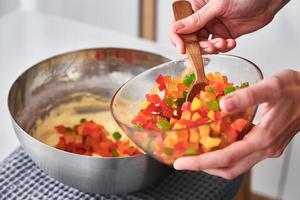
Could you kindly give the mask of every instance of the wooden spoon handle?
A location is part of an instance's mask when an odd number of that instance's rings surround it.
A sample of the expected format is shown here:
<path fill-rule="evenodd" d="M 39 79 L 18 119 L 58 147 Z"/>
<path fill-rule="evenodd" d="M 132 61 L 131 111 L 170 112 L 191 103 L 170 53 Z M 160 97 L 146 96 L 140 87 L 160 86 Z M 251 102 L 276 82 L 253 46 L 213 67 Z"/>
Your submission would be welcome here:
<path fill-rule="evenodd" d="M 204 66 L 202 58 L 201 49 L 200 51 L 199 41 L 198 37 L 196 33 L 192 33 L 190 34 L 182 34 L 181 36 L 184 42 L 187 53 L 190 59 L 191 63 L 196 71 L 196 75 L 198 80 L 205 81 L 207 81 L 207 79 L 204 72 Z M 188 1 L 177 1 L 173 3 L 173 9 L 175 20 L 180 20 L 189 16 L 193 14 L 194 12 L 191 5 Z"/>

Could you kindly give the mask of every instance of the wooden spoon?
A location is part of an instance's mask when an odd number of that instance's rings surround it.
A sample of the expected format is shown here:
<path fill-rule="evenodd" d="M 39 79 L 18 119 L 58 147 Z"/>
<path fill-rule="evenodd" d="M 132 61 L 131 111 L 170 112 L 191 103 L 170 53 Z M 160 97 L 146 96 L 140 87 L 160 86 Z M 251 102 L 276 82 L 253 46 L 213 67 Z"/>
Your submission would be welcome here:
<path fill-rule="evenodd" d="M 204 87 L 208 84 L 208 80 L 205 75 L 204 68 L 204 66 L 202 56 L 199 44 L 199 40 L 197 35 L 196 33 L 192 33 L 190 34 L 182 34 L 181 37 L 183 39 L 184 43 L 190 62 L 196 73 L 196 79 L 192 87 L 188 93 L 187 98 L 188 101 L 192 101 L 195 96 L 202 90 L 204 90 Z M 187 1 L 177 1 L 173 3 L 173 10 L 175 18 L 176 21 L 187 17 L 193 14 L 194 13 L 191 4 Z"/>

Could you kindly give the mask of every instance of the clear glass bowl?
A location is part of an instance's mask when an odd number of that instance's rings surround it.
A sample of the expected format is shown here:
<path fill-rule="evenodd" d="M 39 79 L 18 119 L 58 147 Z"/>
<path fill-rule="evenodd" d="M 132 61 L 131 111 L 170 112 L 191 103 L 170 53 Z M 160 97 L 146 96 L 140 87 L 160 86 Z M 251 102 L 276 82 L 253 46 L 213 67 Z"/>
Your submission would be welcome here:
<path fill-rule="evenodd" d="M 116 121 L 133 142 L 154 158 L 166 164 L 171 165 L 179 157 L 185 156 L 189 154 L 189 152 L 185 153 L 179 148 L 188 148 L 188 146 L 180 146 L 181 142 L 185 141 L 184 145 L 189 145 L 198 148 L 194 143 L 188 142 L 192 134 L 199 132 L 200 127 L 187 128 L 167 131 L 154 131 L 134 128 L 131 121 L 136 115 L 139 112 L 141 103 L 145 100 L 145 94 L 150 92 L 154 84 L 156 76 L 160 74 L 176 77 L 181 76 L 187 68 L 188 63 L 187 59 L 176 61 L 172 61 L 158 66 L 142 73 L 130 80 L 120 88 L 114 96 L 111 103 L 111 108 L 113 116 Z M 253 63 L 243 58 L 235 56 L 222 54 L 224 55 L 210 55 L 204 56 L 205 72 L 219 72 L 223 75 L 227 76 L 229 81 L 234 83 L 235 85 L 239 85 L 244 82 L 249 82 L 250 86 L 258 82 L 263 78 L 262 73 L 258 67 Z M 249 121 L 252 122 L 256 112 L 257 107 L 252 107 L 247 109 L 244 113 Z M 197 154 L 207 152 L 198 150 Z"/>

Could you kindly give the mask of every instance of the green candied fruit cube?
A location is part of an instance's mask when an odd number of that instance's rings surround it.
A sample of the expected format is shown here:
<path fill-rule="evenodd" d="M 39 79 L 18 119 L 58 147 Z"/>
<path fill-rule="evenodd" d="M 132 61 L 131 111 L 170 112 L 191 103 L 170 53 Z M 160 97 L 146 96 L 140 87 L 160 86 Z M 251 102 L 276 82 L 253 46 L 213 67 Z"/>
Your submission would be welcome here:
<path fill-rule="evenodd" d="M 146 148 L 151 151 L 155 151 L 159 148 L 157 143 L 156 143 L 154 139 L 151 139 L 147 144 Z"/>
<path fill-rule="evenodd" d="M 170 97 L 168 97 L 167 100 L 167 105 L 170 107 L 172 107 L 174 102 L 172 98 Z"/>
<path fill-rule="evenodd" d="M 163 131 L 167 130 L 170 130 L 171 126 L 169 121 L 166 119 L 160 119 L 162 120 L 158 120 L 157 125 L 156 123 L 157 127 L 161 130 L 165 130 Z"/>
<path fill-rule="evenodd" d="M 244 88 L 249 87 L 249 82 L 243 82 L 240 87 L 240 88 Z"/>
<path fill-rule="evenodd" d="M 214 101 L 207 102 L 207 106 L 208 106 L 210 110 L 217 111 L 219 110 L 219 101 L 218 100 L 214 100 Z"/>
<path fill-rule="evenodd" d="M 185 155 L 190 156 L 199 154 L 198 153 L 198 149 L 194 148 L 190 148 L 185 151 Z"/>
<path fill-rule="evenodd" d="M 80 123 L 82 123 L 86 122 L 86 119 L 85 118 L 81 118 L 80 121 Z"/>
<path fill-rule="evenodd" d="M 138 124 L 133 125 L 133 128 L 138 129 L 142 129 L 143 128 L 142 125 Z"/>
<path fill-rule="evenodd" d="M 119 155 L 119 154 L 116 149 L 112 149 L 111 152 L 113 157 L 118 157 Z"/>
<path fill-rule="evenodd" d="M 70 127 L 66 127 L 65 130 L 67 132 L 72 132 L 74 130 Z"/>
<path fill-rule="evenodd" d="M 189 75 L 187 75 L 185 76 L 183 82 L 186 86 L 189 86 L 195 81 L 196 77 L 194 73 L 193 73 Z"/>
<path fill-rule="evenodd" d="M 120 132 L 116 131 L 115 131 L 112 136 L 114 136 L 112 137 L 116 140 L 120 140 L 122 136 Z"/>
<path fill-rule="evenodd" d="M 166 155 L 167 154 L 168 156 L 172 155 L 173 151 L 173 149 L 168 147 L 165 147 L 164 151 Z"/>
<path fill-rule="evenodd" d="M 175 101 L 176 105 L 181 106 L 186 100 L 188 92 L 187 91 L 183 91 L 183 98 L 179 98 Z"/>
<path fill-rule="evenodd" d="M 216 94 L 216 91 L 214 87 L 209 87 L 208 89 L 208 93 L 209 92 L 213 94 Z"/>
<path fill-rule="evenodd" d="M 236 90 L 236 87 L 232 86 L 227 88 L 226 88 L 224 92 L 225 96 L 226 95 Z"/>

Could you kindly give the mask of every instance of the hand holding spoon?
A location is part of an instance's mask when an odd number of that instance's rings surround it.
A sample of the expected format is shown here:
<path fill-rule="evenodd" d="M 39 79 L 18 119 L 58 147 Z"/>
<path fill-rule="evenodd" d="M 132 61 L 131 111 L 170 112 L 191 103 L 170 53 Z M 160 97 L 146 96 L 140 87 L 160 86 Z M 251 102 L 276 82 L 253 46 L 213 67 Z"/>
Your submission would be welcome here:
<path fill-rule="evenodd" d="M 190 62 L 196 73 L 196 79 L 189 92 L 187 96 L 187 101 L 192 101 L 195 96 L 202 90 L 203 90 L 206 85 L 208 84 L 208 80 L 205 75 L 204 68 L 204 66 L 202 56 L 199 44 L 199 40 L 197 35 L 196 33 L 193 33 L 189 34 L 182 34 L 181 36 L 183 40 L 186 49 Z M 173 3 L 173 10 L 175 18 L 176 21 L 187 17 L 193 14 L 193 12 L 191 4 L 187 1 L 177 1 Z"/>

